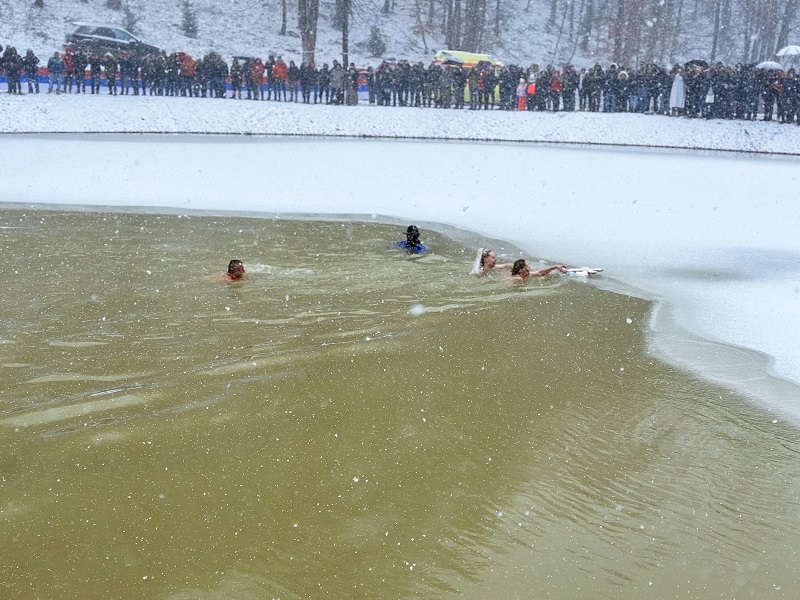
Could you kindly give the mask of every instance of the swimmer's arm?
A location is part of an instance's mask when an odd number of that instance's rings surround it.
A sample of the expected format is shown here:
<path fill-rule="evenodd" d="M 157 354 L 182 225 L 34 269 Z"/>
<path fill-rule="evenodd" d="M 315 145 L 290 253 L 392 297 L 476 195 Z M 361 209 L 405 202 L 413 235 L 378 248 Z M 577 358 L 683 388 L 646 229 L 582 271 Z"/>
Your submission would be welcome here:
<path fill-rule="evenodd" d="M 531 273 L 531 277 L 539 277 L 547 275 L 553 271 L 557 270 L 562 273 L 566 273 L 567 269 L 565 265 L 560 264 L 547 267 Z"/>

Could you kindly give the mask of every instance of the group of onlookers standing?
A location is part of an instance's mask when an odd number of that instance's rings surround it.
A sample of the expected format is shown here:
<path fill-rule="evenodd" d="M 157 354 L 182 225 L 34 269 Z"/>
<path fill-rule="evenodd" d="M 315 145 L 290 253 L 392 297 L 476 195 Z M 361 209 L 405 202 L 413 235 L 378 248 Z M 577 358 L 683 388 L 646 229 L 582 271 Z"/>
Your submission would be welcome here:
<path fill-rule="evenodd" d="M 784 123 L 800 122 L 800 80 L 794 70 L 765 70 L 742 64 L 730 67 L 720 63 L 710 66 L 700 60 L 668 68 L 652 64 L 630 69 L 611 63 L 605 70 L 600 64 L 578 70 L 567 64 L 563 68 L 513 65 L 501 66 L 486 61 L 470 67 L 457 64 L 395 62 L 384 61 L 378 66 L 359 70 L 352 62 L 346 68 L 336 60 L 319 68 L 312 62 L 285 62 L 282 56 L 269 55 L 265 61 L 258 57 L 235 56 L 229 64 L 215 51 L 197 59 L 184 52 L 150 54 L 89 52 L 68 46 L 63 53 L 57 52 L 47 61 L 48 93 L 86 93 L 87 78 L 91 94 L 100 93 L 102 81 L 108 94 L 121 94 L 227 98 L 355 105 L 359 103 L 359 89 L 371 105 L 392 106 L 547 111 L 635 112 L 692 117 L 754 119 L 763 112 L 764 121 L 776 117 Z M 0 71 L 6 74 L 9 93 L 22 93 L 23 72 L 29 93 L 39 93 L 39 59 L 29 48 L 23 57 L 12 47 L 0 48 Z"/>

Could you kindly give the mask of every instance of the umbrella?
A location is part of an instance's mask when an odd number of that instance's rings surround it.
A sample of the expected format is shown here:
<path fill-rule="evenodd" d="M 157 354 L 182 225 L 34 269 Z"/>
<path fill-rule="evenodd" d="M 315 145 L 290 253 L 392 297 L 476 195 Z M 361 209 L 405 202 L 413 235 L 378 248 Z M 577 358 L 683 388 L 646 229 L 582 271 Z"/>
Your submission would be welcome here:
<path fill-rule="evenodd" d="M 758 63 L 755 67 L 756 69 L 769 70 L 771 71 L 784 70 L 784 67 L 780 64 L 774 61 L 763 61 L 765 62 Z"/>
<path fill-rule="evenodd" d="M 700 59 L 695 59 L 693 60 L 688 61 L 690 62 L 685 63 L 684 67 L 688 69 L 691 66 L 699 66 L 703 68 L 707 68 L 709 64 L 705 61 Z"/>
<path fill-rule="evenodd" d="M 800 46 L 796 45 L 789 45 L 777 51 L 776 56 L 796 56 L 800 55 Z"/>

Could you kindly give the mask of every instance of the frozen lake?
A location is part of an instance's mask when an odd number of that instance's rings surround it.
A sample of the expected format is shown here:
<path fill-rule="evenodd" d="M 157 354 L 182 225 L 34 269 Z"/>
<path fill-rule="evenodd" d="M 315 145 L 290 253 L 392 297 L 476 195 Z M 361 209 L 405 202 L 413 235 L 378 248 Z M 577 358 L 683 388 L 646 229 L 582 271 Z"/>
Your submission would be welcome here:
<path fill-rule="evenodd" d="M 663 298 L 667 309 L 656 311 L 652 341 L 656 352 L 678 364 L 758 398 L 780 411 L 800 416 L 798 387 L 775 378 L 800 383 L 800 348 L 795 341 L 800 330 L 800 207 L 787 191 L 797 188 L 800 171 L 797 158 L 657 151 L 608 150 L 505 144 L 325 140 L 184 136 L 27 136 L 2 137 L 4 161 L 1 202 L 117 206 L 144 206 L 194 210 L 333 215 L 416 222 L 424 228 L 443 224 L 515 244 L 530 256 L 582 266 L 603 266 L 606 270 L 600 285 L 614 287 L 619 282 L 641 289 L 645 297 Z M 20 175 L 38 163 L 42 165 L 35 181 Z"/>

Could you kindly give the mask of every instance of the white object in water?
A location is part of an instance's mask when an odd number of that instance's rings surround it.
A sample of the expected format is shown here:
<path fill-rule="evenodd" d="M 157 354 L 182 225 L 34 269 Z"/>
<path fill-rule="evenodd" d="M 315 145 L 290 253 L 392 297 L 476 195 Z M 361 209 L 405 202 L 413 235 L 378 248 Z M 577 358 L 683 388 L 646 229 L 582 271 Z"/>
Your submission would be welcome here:
<path fill-rule="evenodd" d="M 591 275 L 594 275 L 603 271 L 603 268 L 596 268 L 580 267 L 578 268 L 568 268 L 566 273 L 576 276 L 583 277 L 587 277 Z"/>
<path fill-rule="evenodd" d="M 471 275 L 481 275 L 481 261 L 482 255 L 484 251 L 484 248 L 479 248 L 471 271 L 470 272 Z"/>

